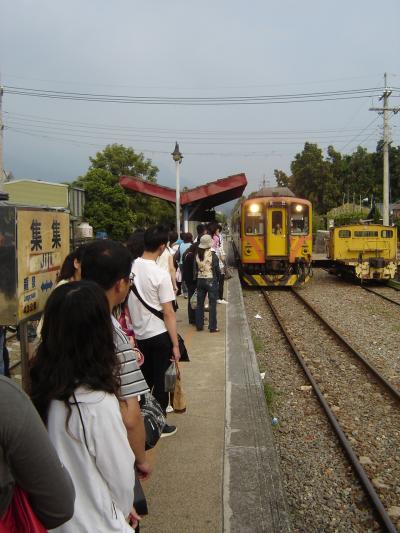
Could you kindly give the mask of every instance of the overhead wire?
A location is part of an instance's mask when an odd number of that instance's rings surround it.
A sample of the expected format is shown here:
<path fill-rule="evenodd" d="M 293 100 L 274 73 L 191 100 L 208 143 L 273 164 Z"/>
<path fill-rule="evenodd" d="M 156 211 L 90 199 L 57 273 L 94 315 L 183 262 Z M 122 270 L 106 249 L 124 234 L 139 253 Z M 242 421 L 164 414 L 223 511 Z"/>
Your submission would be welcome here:
<path fill-rule="evenodd" d="M 209 105 L 213 106 L 220 105 L 243 105 L 276 104 L 331 101 L 338 100 L 350 100 L 378 96 L 375 92 L 380 88 L 353 89 L 349 90 L 288 94 L 241 96 L 187 97 L 143 96 L 119 95 L 101 94 L 51 90 L 45 89 L 38 89 L 4 85 L 4 92 L 9 94 L 29 96 L 42 98 L 57 99 L 80 101 L 91 101 L 98 102 L 139 104 L 148 105 L 179 105 L 188 106 Z"/>
<path fill-rule="evenodd" d="M 43 138 L 48 140 L 66 142 L 77 146 L 84 145 L 93 146 L 99 148 L 100 143 L 92 143 L 85 141 L 75 141 L 72 139 L 47 135 L 27 130 L 22 130 L 9 126 L 4 127 L 9 131 L 19 133 L 33 137 Z M 232 157 L 236 156 L 245 157 L 269 157 L 273 155 L 280 155 L 274 151 L 268 153 L 264 152 L 244 152 L 240 153 L 236 152 L 195 152 L 185 151 L 185 155 L 200 156 L 213 156 Z M 137 151 L 151 154 L 155 153 L 160 154 L 165 154 L 170 155 L 170 150 L 165 151 L 152 149 L 145 149 L 137 148 Z"/>
<path fill-rule="evenodd" d="M 153 134 L 120 130 L 116 128 L 110 130 L 103 128 L 95 129 L 82 126 L 75 127 L 70 125 L 54 123 L 45 121 L 35 121 L 18 118 L 7 117 L 5 124 L 20 127 L 24 126 L 41 130 L 61 132 L 70 132 L 74 133 L 78 136 L 91 137 L 124 138 L 163 141 L 170 144 L 171 134 L 165 134 L 159 133 Z M 262 144 L 281 141 L 302 141 L 304 138 L 304 133 L 299 139 L 299 133 L 292 133 L 288 134 L 282 133 L 273 133 L 260 136 L 243 136 L 242 138 L 221 136 L 213 136 L 210 140 L 209 136 L 180 134 L 180 139 L 188 143 L 191 141 L 201 144 L 217 144 L 221 142 L 225 144 L 249 144 L 249 141 L 254 141 L 250 144 Z M 328 140 L 331 142 L 335 142 L 347 139 L 354 134 L 338 134 L 334 135 L 325 132 L 317 134 L 308 134 L 319 140 Z"/>
<path fill-rule="evenodd" d="M 87 122 L 62 120 L 53 117 L 49 117 L 5 111 L 4 114 L 11 119 L 18 118 L 33 122 L 65 125 L 80 126 L 90 129 L 119 130 L 150 133 L 167 133 L 181 136 L 186 134 L 201 135 L 218 135 L 237 136 L 260 135 L 274 135 L 319 134 L 343 132 L 358 132 L 360 128 L 343 129 L 345 128 L 336 129 L 332 128 L 320 129 L 304 129 L 288 130 L 284 129 L 276 130 L 275 129 L 269 130 L 231 130 L 177 129 L 162 128 L 136 127 L 117 124 L 111 124 Z"/>

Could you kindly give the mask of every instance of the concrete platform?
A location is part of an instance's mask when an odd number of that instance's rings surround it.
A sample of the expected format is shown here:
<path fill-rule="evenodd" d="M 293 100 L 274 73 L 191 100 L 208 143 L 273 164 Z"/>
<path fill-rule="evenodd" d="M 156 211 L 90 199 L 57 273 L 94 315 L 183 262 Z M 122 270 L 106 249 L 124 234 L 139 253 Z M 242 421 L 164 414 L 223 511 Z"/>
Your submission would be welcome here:
<path fill-rule="evenodd" d="M 156 448 L 149 453 L 155 469 L 151 479 L 144 483 L 150 514 L 142 520 L 141 531 L 150 533 L 282 533 L 291 531 L 285 498 L 281 483 L 277 458 L 274 448 L 270 419 L 266 407 L 262 385 L 245 313 L 239 280 L 236 274 L 227 284 L 228 305 L 218 305 L 218 325 L 221 333 L 197 332 L 194 327 L 187 324 L 186 300 L 179 297 L 178 328 L 185 341 L 192 362 L 181 364 L 183 383 L 187 397 L 188 408 L 185 414 L 170 414 L 167 421 L 178 426 L 177 435 L 161 439 Z"/>

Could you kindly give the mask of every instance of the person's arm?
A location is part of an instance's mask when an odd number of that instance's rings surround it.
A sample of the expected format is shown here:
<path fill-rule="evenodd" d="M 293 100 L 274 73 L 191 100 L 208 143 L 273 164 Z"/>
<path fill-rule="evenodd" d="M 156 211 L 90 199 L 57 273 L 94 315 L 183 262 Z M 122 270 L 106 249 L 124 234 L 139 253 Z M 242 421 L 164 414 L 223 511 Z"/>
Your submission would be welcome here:
<path fill-rule="evenodd" d="M 214 251 L 212 258 L 212 265 L 214 277 L 215 277 L 218 281 L 221 275 L 221 271 L 219 265 L 219 260 L 217 255 Z"/>
<path fill-rule="evenodd" d="M 176 284 L 176 272 L 174 264 L 173 256 L 169 254 L 168 259 L 168 266 L 172 284 L 173 286 L 174 291 L 177 292 L 178 290 L 178 288 Z"/>
<path fill-rule="evenodd" d="M 151 475 L 152 467 L 146 458 L 145 445 L 145 431 L 143 419 L 137 397 L 131 397 L 125 400 L 119 400 L 122 419 L 126 429 L 129 443 L 131 448 L 135 455 L 136 459 L 136 463 L 135 463 L 140 479 L 146 479 Z"/>
<path fill-rule="evenodd" d="M 172 306 L 172 302 L 162 303 L 162 309 L 164 316 L 164 322 L 170 337 L 172 344 L 172 359 L 178 362 L 180 358 L 176 322 L 176 315 L 174 311 Z"/>
<path fill-rule="evenodd" d="M 20 487 L 26 492 L 33 510 L 46 529 L 52 529 L 61 525 L 69 520 L 73 516 L 75 496 L 74 486 L 67 470 L 63 467 L 49 438 L 46 429 L 33 405 L 27 396 L 14 384 L 2 382 L 0 396 L 1 427 L 0 432 L 0 445 L 3 449 L 16 483 Z"/>
<path fill-rule="evenodd" d="M 135 356 L 128 339 L 124 333 L 118 328 L 114 326 L 114 340 L 120 365 L 120 371 L 119 371 L 121 382 L 120 399 L 120 407 L 121 413 L 128 435 L 128 439 L 132 449 L 136 456 L 138 472 L 145 477 L 149 476 L 151 472 L 151 466 L 146 462 L 145 449 L 145 433 L 143 420 L 138 401 L 138 396 L 149 391 L 147 384 L 141 371 L 137 363 Z"/>

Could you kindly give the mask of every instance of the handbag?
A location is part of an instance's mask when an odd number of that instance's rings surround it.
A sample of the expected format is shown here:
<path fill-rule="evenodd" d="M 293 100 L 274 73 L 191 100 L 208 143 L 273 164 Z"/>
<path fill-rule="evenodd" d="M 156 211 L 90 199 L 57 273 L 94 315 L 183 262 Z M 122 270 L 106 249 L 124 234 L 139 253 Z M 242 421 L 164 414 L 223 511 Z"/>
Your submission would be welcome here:
<path fill-rule="evenodd" d="M 153 448 L 157 443 L 160 438 L 166 422 L 165 416 L 159 403 L 151 393 L 142 394 L 140 400 L 141 414 L 144 420 L 145 434 L 145 449 L 147 450 Z"/>
<path fill-rule="evenodd" d="M 174 391 L 172 395 L 172 402 L 173 408 L 175 413 L 182 413 L 186 412 L 187 407 L 185 394 L 183 390 L 180 370 L 178 364 L 176 364 L 177 373 L 177 377 Z"/>
<path fill-rule="evenodd" d="M 157 310 L 152 307 L 146 302 L 143 299 L 139 293 L 134 283 L 133 282 L 131 289 L 140 302 L 154 315 L 161 320 L 164 321 L 164 316 L 162 311 Z M 178 332 L 178 343 L 180 354 L 180 362 L 190 362 L 189 356 L 183 339 Z"/>
<path fill-rule="evenodd" d="M 4 516 L 0 521 L 0 533 L 47 533 L 47 529 L 42 524 L 36 516 L 28 500 L 26 493 L 19 487 L 15 486 L 12 500 Z"/>
<path fill-rule="evenodd" d="M 231 268 L 226 265 L 225 268 L 225 280 L 228 280 L 232 278 L 233 276 L 233 274 Z"/>
<path fill-rule="evenodd" d="M 197 309 L 197 289 L 196 289 L 190 299 L 190 305 L 193 311 Z"/>

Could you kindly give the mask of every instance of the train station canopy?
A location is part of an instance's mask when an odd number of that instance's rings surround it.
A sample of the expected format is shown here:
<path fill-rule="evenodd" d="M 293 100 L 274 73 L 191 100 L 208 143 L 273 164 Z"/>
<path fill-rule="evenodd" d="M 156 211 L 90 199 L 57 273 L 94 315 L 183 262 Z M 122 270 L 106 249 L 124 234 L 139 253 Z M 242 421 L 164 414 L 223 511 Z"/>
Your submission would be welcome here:
<path fill-rule="evenodd" d="M 244 173 L 240 173 L 195 187 L 195 188 L 180 192 L 180 203 L 186 212 L 189 220 L 201 220 L 204 213 L 217 206 L 223 204 L 241 197 L 247 184 L 247 179 Z M 123 188 L 165 200 L 175 204 L 176 196 L 175 189 L 146 181 L 137 177 L 122 175 L 119 180 L 120 184 Z"/>

